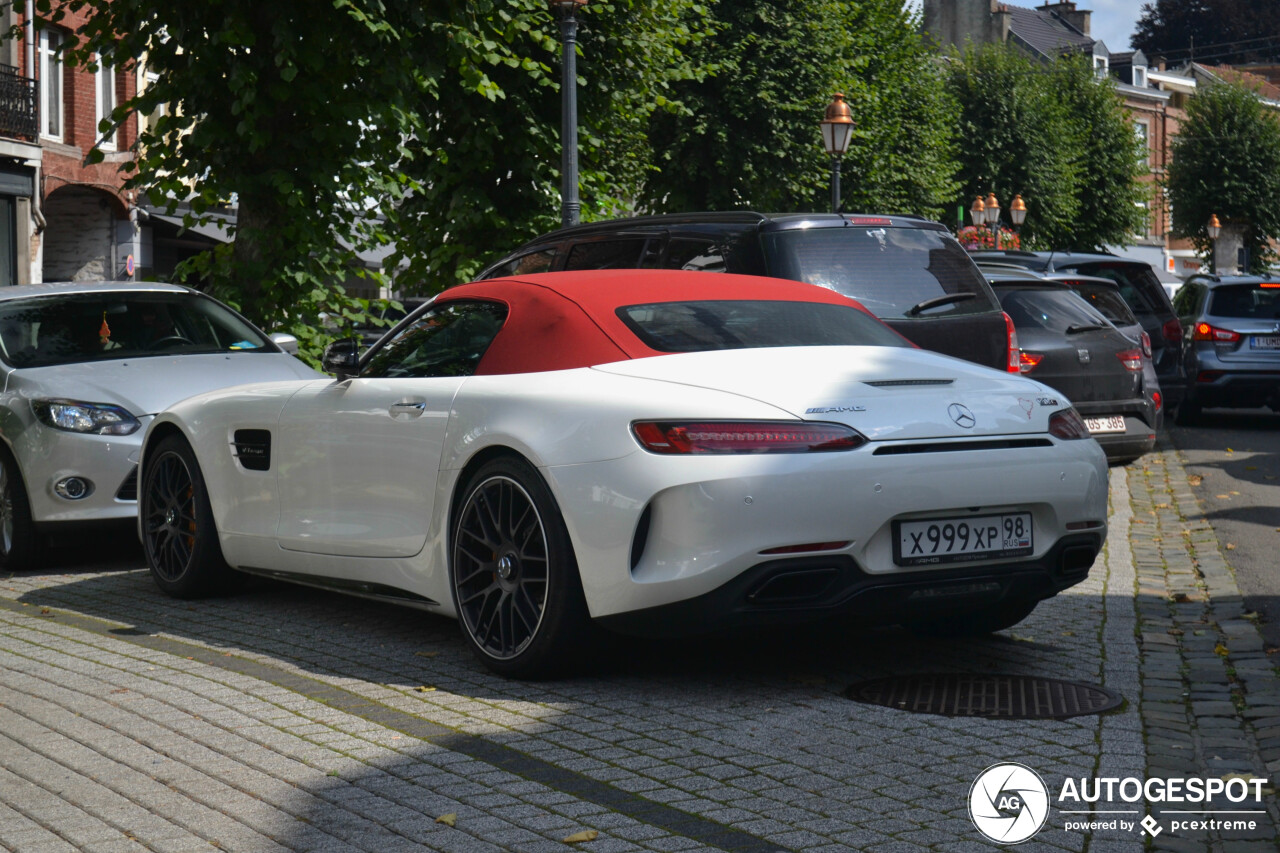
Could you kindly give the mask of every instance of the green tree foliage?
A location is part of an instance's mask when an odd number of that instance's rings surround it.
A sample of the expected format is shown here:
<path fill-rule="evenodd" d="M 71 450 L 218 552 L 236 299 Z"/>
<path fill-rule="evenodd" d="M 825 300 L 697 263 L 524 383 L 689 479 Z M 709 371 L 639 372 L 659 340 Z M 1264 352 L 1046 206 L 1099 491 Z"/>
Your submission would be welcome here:
<path fill-rule="evenodd" d="M 951 65 L 947 85 L 960 105 L 960 135 L 967 143 L 962 150 L 960 175 L 966 212 L 974 197 L 994 192 L 1005 209 L 1015 194 L 1022 194 L 1029 211 L 1022 232 L 1024 246 L 1089 250 L 1110 243 L 1124 243 L 1143 226 L 1142 211 L 1134 204 L 1146 197 L 1137 179 L 1146 169 L 1136 137 L 1109 79 L 1098 79 L 1082 57 L 1066 57 L 1043 64 L 1010 47 L 990 45 L 968 50 Z"/>
<path fill-rule="evenodd" d="M 165 0 L 33 0 L 38 14 L 56 26 L 69 13 L 90 12 L 88 23 L 70 37 L 65 56 L 69 63 L 93 67 L 101 54 L 123 63 L 144 56 L 156 82 L 113 111 L 116 124 L 134 112 L 149 114 L 165 104 L 165 114 L 141 135 L 126 186 L 146 191 L 157 204 L 189 202 L 192 220 L 233 198 L 239 207 L 234 243 L 200 259 L 194 271 L 254 320 L 270 327 L 315 323 L 308 310 L 341 295 L 330 283 L 350 273 L 355 256 L 349 247 L 385 242 L 389 237 L 367 207 L 372 202 L 391 207 L 409 184 L 400 165 L 408 155 L 401 142 L 414 128 L 412 117 L 425 82 L 421 69 L 428 60 L 413 37 L 426 26 L 426 6 L 416 0 L 220 0 L 216 2 L 169 2 Z M 359 307 L 339 298 L 347 314 Z"/>
<path fill-rule="evenodd" d="M 1259 273 L 1267 269 L 1277 254 L 1270 249 L 1269 241 L 1280 236 L 1280 123 L 1275 112 L 1266 107 L 1255 93 L 1240 85 L 1221 84 L 1203 88 L 1187 103 L 1187 116 L 1172 146 L 1172 157 L 1166 181 L 1174 216 L 1174 235 L 1190 238 L 1203 255 L 1208 256 L 1212 247 L 1205 227 L 1211 215 L 1217 215 L 1224 227 L 1242 227 L 1245 245 L 1249 250 L 1251 271 Z"/>
<path fill-rule="evenodd" d="M 410 272 L 399 280 L 426 293 L 469 278 L 484 264 L 540 232 L 556 227 L 560 220 L 561 45 L 558 24 L 546 0 L 472 0 L 448 14 L 435 13 L 421 39 L 435 62 L 421 106 L 422 122 L 409 146 L 415 155 L 406 168 L 418 185 L 400 212 L 402 224 L 401 248 L 413 262 Z M 584 221 L 630 209 L 652 156 L 646 130 L 652 112 L 679 109 L 671 84 L 703 73 L 683 56 L 682 49 L 706 36 L 695 0 L 593 0 L 579 12 L 578 90 L 580 191 Z"/>
<path fill-rule="evenodd" d="M 1274 62 L 1280 59 L 1280 5 L 1273 0 L 1157 0 L 1144 4 L 1130 44 L 1151 57 L 1160 57 L 1179 62 L 1190 59 L 1209 64 L 1240 64 L 1254 62 Z"/>
<path fill-rule="evenodd" d="M 686 109 L 655 114 L 651 130 L 656 169 L 645 185 L 639 207 L 656 211 L 718 210 L 747 207 L 765 210 L 826 210 L 829 206 L 829 159 L 822 148 L 818 125 L 834 92 L 844 92 L 856 123 L 855 135 L 844 161 L 842 191 L 845 209 L 940 214 L 955 192 L 952 132 L 954 109 L 911 19 L 897 0 L 806 0 L 784 4 L 760 0 L 718 0 L 710 6 L 710 25 L 717 33 L 691 50 L 695 67 L 714 69 L 714 76 L 675 83 L 676 97 Z"/>

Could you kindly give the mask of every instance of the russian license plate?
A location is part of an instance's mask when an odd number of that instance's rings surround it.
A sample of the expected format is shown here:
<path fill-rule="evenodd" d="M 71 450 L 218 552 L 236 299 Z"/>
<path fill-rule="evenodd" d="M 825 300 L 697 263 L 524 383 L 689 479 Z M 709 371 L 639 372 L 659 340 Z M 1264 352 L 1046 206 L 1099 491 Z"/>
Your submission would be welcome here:
<path fill-rule="evenodd" d="M 1250 347 L 1254 349 L 1280 349 L 1280 336 L 1263 336 L 1253 335 L 1250 340 Z"/>
<path fill-rule="evenodd" d="M 993 515 L 894 522 L 894 563 L 903 566 L 963 562 L 987 559 L 1030 555 L 1033 551 L 1032 515 L 1028 512 Z"/>
<path fill-rule="evenodd" d="M 1122 433 L 1126 431 L 1125 420 L 1123 416 L 1105 416 L 1103 417 L 1088 417 L 1084 418 L 1085 424 L 1090 433 L 1096 434 L 1101 433 Z"/>

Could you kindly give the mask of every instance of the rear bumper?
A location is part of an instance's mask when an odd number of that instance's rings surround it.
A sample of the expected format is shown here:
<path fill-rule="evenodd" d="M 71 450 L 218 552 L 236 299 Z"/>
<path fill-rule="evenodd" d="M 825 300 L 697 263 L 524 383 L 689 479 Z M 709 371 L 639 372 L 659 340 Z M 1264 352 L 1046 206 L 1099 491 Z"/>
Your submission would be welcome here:
<path fill-rule="evenodd" d="M 1081 533 L 1064 537 L 1039 558 L 994 565 L 882 575 L 868 574 L 848 554 L 761 562 L 711 592 L 675 603 L 596 618 L 599 624 L 618 633 L 649 637 L 680 637 L 722 630 L 840 620 L 867 627 L 974 611 L 1007 600 L 1037 601 L 1048 598 L 1086 578 L 1103 541 L 1101 533 Z"/>
<path fill-rule="evenodd" d="M 1186 400 L 1203 407 L 1231 407 L 1252 408 L 1270 404 L 1274 407 L 1280 404 L 1280 370 L 1241 370 L 1221 367 L 1217 365 L 1204 365 L 1187 386 Z M 1208 381 L 1200 381 L 1200 376 L 1213 377 Z"/>
<path fill-rule="evenodd" d="M 1076 408 L 1084 418 L 1120 415 L 1125 418 L 1125 433 L 1098 433 L 1094 437 L 1110 461 L 1138 457 L 1148 452 L 1154 447 L 1157 432 L 1163 422 L 1163 411 L 1156 411 L 1154 404 L 1149 399 L 1077 404 Z"/>

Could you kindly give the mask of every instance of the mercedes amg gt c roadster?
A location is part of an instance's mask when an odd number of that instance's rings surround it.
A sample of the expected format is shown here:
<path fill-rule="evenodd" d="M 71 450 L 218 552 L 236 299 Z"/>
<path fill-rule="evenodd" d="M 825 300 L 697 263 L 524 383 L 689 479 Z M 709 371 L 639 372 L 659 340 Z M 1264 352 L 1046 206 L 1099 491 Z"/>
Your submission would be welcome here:
<path fill-rule="evenodd" d="M 225 589 L 243 572 L 419 607 L 459 619 L 465 640 L 491 670 L 516 678 L 542 677 L 570 670 L 595 629 L 668 637 L 730 627 L 831 619 L 859 625 L 894 621 L 932 634 L 988 632 L 1014 625 L 1043 600 L 1085 578 L 1106 536 L 1107 467 L 1103 454 L 1066 398 L 1033 380 L 918 349 L 850 299 L 818 286 L 758 277 L 673 271 L 618 270 L 530 275 L 455 286 L 415 311 L 361 356 L 355 342 L 338 342 L 324 356 L 333 379 L 255 384 L 204 393 L 173 405 L 148 425 L 142 457 L 139 528 L 154 579 L 166 594 L 191 598 Z"/>

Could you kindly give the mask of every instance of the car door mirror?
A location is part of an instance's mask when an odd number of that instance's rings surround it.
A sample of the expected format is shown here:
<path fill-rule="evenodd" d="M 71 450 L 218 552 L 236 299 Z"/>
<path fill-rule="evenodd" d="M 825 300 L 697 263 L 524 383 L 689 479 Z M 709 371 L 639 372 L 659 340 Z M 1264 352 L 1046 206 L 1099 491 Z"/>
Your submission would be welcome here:
<path fill-rule="evenodd" d="M 336 341 L 326 347 L 322 359 L 322 367 L 324 371 L 333 374 L 339 381 L 358 376 L 360 371 L 359 358 L 361 343 L 358 338 L 349 338 Z"/>
<path fill-rule="evenodd" d="M 270 339 L 285 352 L 292 355 L 297 355 L 299 351 L 299 343 L 296 337 L 287 333 L 277 332 L 269 335 Z"/>

